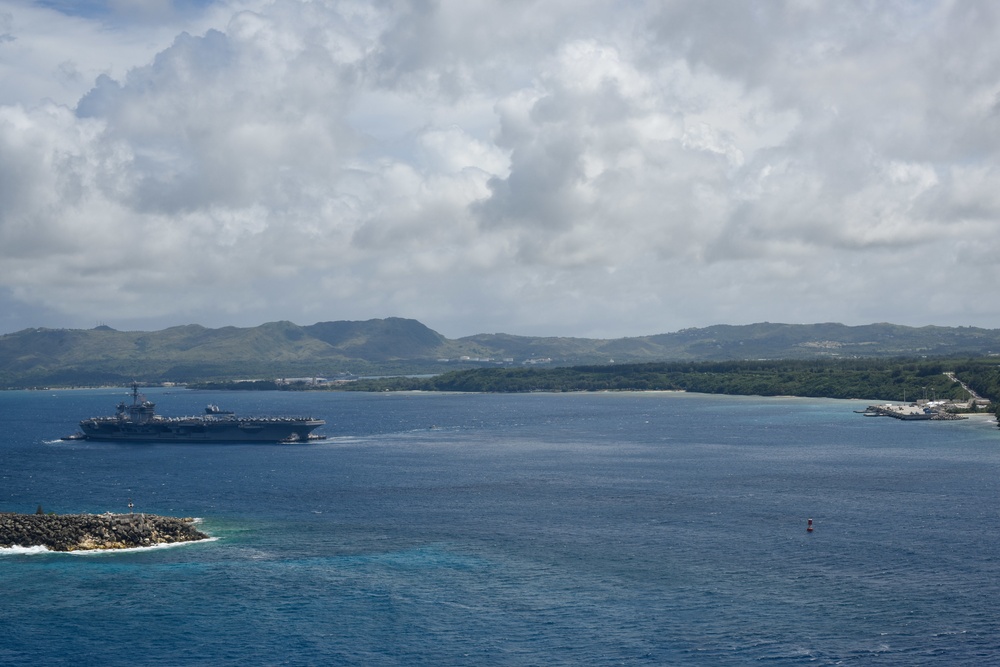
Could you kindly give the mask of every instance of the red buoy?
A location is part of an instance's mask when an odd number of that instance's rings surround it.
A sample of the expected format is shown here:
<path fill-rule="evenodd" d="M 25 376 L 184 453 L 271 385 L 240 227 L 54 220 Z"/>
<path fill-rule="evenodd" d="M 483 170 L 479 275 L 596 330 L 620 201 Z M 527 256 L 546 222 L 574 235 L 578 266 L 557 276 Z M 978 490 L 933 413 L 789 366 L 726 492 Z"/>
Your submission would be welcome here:
<path fill-rule="evenodd" d="M 809 517 L 807 524 L 807 532 L 812 532 L 813 530 L 813 520 Z"/>

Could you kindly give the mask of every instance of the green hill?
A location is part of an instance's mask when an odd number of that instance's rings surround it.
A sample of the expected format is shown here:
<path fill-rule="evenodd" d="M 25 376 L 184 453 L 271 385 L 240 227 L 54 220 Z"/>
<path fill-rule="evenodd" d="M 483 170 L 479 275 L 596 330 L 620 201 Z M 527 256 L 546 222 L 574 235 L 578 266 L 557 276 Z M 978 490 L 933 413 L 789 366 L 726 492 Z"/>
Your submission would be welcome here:
<path fill-rule="evenodd" d="M 302 326 L 289 322 L 274 322 L 248 328 L 227 327 L 212 329 L 192 324 L 152 332 L 115 330 L 105 326 L 87 330 L 29 329 L 0 336 L 0 387 L 62 386 L 128 383 L 133 377 L 146 382 L 187 382 L 233 379 L 332 376 L 342 373 L 371 374 L 433 373 L 489 365 L 569 365 L 659 361 L 698 361 L 946 356 L 982 356 L 1000 353 L 1000 330 L 960 327 L 905 327 L 886 323 L 852 327 L 833 323 L 801 325 L 768 323 L 712 326 L 650 336 L 610 339 L 517 336 L 503 333 L 483 334 L 450 340 L 413 319 L 389 318 L 364 321 L 331 321 Z"/>
<path fill-rule="evenodd" d="M 170 381 L 185 382 L 208 379 L 307 376 L 323 376 L 346 372 L 364 373 L 393 368 L 398 362 L 419 366 L 427 359 L 434 359 L 449 347 L 446 339 L 416 321 L 394 318 L 361 322 L 332 322 L 303 327 L 289 322 L 273 322 L 250 328 L 225 327 L 213 330 L 197 325 L 178 326 L 155 332 L 121 332 L 105 326 L 88 330 L 31 329 L 0 336 L 0 386 L 15 387 L 124 383 L 135 377 L 150 382 Z"/>

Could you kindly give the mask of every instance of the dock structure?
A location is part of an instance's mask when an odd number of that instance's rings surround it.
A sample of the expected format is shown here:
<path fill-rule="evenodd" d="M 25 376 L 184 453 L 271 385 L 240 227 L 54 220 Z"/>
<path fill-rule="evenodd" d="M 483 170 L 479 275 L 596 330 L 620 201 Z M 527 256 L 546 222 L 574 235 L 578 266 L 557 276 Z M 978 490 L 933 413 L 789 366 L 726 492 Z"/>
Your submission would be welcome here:
<path fill-rule="evenodd" d="M 941 405 L 897 404 L 888 404 L 870 405 L 862 412 L 866 416 L 884 416 L 902 420 L 946 420 L 967 419 L 964 416 L 948 412 Z"/>

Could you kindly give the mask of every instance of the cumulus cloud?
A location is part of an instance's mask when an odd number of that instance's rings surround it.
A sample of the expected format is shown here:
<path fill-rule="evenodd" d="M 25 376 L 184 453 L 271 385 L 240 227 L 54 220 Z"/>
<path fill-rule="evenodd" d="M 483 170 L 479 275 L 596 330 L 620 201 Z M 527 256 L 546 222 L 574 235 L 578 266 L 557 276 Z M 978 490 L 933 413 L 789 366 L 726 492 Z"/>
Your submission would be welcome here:
<path fill-rule="evenodd" d="M 254 3 L 109 2 L 90 15 L 7 2 L 0 4 L 0 50 L 39 76 L 36 83 L 20 77 L 0 101 L 0 302 L 11 312 L 0 326 L 118 324 L 137 327 L 196 322 L 211 325 L 413 316 L 452 336 L 485 331 L 571 335 L 634 335 L 723 322 L 883 321 L 998 326 L 988 300 L 968 297 L 997 283 L 997 170 L 1000 51 L 989 38 L 999 19 L 989 3 L 855 4 L 786 2 L 510 2 L 325 2 L 279 0 Z M 101 46 L 85 61 L 69 56 L 113 28 L 128 47 Z M 62 39 L 64 54 L 44 55 L 33 47 Z M 163 30 L 150 16 L 171 17 L 169 41 Z"/>

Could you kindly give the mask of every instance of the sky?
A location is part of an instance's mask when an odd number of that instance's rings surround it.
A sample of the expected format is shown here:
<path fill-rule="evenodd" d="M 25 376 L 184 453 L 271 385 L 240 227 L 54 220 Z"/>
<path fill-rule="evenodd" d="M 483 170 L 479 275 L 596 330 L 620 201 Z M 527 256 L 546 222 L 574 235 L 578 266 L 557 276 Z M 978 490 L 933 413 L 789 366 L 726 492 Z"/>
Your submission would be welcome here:
<path fill-rule="evenodd" d="M 368 0 L 0 0 L 0 334 L 31 327 L 148 330 L 194 323 L 211 327 L 408 317 L 452 338 L 480 333 L 607 338 L 673 332 L 683 328 L 759 322 L 932 325 L 1000 328 L 1000 39 L 1000 3 L 984 1 L 644 0 Z"/>

